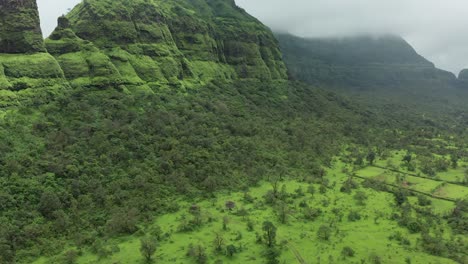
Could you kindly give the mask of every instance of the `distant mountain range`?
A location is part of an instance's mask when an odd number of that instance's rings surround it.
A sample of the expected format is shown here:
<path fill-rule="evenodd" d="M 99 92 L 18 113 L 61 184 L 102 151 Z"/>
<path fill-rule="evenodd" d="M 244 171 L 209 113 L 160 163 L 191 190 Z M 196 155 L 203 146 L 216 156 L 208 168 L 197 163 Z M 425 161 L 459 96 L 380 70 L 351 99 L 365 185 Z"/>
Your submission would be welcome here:
<path fill-rule="evenodd" d="M 436 68 L 434 64 L 417 53 L 414 48 L 401 37 L 392 35 L 347 37 L 341 38 L 303 38 L 287 34 L 275 34 L 279 40 L 286 64 L 294 78 L 318 85 L 340 87 L 351 87 L 363 89 L 396 87 L 418 85 L 440 86 L 451 85 L 463 85 L 461 79 L 466 78 L 466 71 L 460 75 L 460 80 L 452 73 Z"/>

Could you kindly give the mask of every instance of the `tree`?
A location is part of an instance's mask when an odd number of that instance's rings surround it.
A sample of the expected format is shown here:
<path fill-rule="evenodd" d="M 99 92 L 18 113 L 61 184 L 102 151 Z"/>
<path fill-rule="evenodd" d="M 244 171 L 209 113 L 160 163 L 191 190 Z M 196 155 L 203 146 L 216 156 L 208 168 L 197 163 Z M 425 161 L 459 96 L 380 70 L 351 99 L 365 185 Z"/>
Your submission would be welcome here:
<path fill-rule="evenodd" d="M 221 252 L 224 245 L 224 238 L 221 233 L 216 232 L 215 234 L 215 238 L 213 242 L 215 249 L 217 252 Z"/>
<path fill-rule="evenodd" d="M 75 264 L 77 261 L 79 254 L 76 250 L 70 250 L 66 252 L 63 257 L 65 258 L 63 260 L 65 264 Z"/>
<path fill-rule="evenodd" d="M 281 254 L 279 250 L 275 247 L 268 247 L 264 255 L 267 260 L 267 264 L 278 264 L 280 263 L 278 259 Z"/>
<path fill-rule="evenodd" d="M 279 219 L 282 224 L 284 224 L 287 222 L 288 216 L 290 212 L 288 205 L 285 202 L 281 201 L 277 207 L 277 211 Z"/>
<path fill-rule="evenodd" d="M 376 158 L 376 153 L 373 151 L 371 151 L 371 153 L 370 151 L 366 157 L 367 162 L 368 161 L 370 165 L 373 165 Z"/>
<path fill-rule="evenodd" d="M 233 255 L 237 253 L 237 248 L 233 245 L 231 244 L 227 246 L 226 249 L 226 255 L 229 257 L 233 257 Z"/>
<path fill-rule="evenodd" d="M 317 237 L 321 240 L 328 241 L 330 239 L 332 230 L 328 226 L 324 225 L 321 225 L 318 230 L 317 233 Z"/>
<path fill-rule="evenodd" d="M 361 191 L 358 191 L 354 196 L 353 198 L 357 201 L 358 205 L 362 205 L 361 206 L 365 205 L 367 198 L 368 198 L 365 192 Z"/>
<path fill-rule="evenodd" d="M 341 254 L 344 258 L 349 257 L 353 257 L 355 254 L 355 252 L 351 247 L 347 246 L 343 248 Z"/>
<path fill-rule="evenodd" d="M 225 230 L 225 232 L 228 228 L 229 221 L 230 221 L 228 216 L 224 216 L 223 219 L 223 230 Z"/>
<path fill-rule="evenodd" d="M 155 253 L 157 248 L 157 244 L 155 240 L 156 239 L 148 238 L 142 238 L 140 241 L 140 252 L 141 254 L 144 258 L 147 263 L 150 263 L 152 260 L 152 258 Z"/>
<path fill-rule="evenodd" d="M 412 155 L 408 152 L 403 158 L 402 161 L 407 163 L 407 164 L 411 163 L 412 159 Z"/>
<path fill-rule="evenodd" d="M 230 211 L 232 211 L 236 206 L 235 202 L 231 201 L 227 201 L 225 204 L 226 208 Z"/>
<path fill-rule="evenodd" d="M 208 258 L 206 254 L 205 248 L 201 245 L 194 246 L 191 244 L 190 243 L 189 248 L 187 255 L 194 258 L 195 259 L 197 264 L 204 264 L 207 262 Z"/>
<path fill-rule="evenodd" d="M 45 217 L 50 219 L 53 218 L 53 213 L 57 210 L 58 210 L 62 208 L 62 204 L 57 194 L 51 191 L 47 191 L 42 194 L 42 195 L 40 199 L 39 208 L 39 212 Z"/>
<path fill-rule="evenodd" d="M 268 248 L 269 247 L 273 247 L 276 243 L 276 233 L 277 229 L 272 222 L 268 221 L 264 221 L 263 224 L 264 238 L 267 243 Z"/>

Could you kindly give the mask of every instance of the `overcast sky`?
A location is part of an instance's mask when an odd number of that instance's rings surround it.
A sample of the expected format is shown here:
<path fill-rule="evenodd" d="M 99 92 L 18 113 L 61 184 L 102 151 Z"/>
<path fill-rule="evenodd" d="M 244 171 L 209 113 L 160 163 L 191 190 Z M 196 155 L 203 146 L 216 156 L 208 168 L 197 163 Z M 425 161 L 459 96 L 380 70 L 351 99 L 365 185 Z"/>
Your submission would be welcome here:
<path fill-rule="evenodd" d="M 358 34 L 366 34 L 391 33 L 401 35 L 413 45 L 418 52 L 433 62 L 440 68 L 450 70 L 457 74 L 463 68 L 468 68 L 468 0 L 236 0 L 237 4 L 269 26 L 274 30 L 290 32 L 300 36 L 311 37 L 325 37 L 348 36 Z M 55 26 L 57 17 L 82 0 L 38 0 L 44 34 L 48 36 Z"/>

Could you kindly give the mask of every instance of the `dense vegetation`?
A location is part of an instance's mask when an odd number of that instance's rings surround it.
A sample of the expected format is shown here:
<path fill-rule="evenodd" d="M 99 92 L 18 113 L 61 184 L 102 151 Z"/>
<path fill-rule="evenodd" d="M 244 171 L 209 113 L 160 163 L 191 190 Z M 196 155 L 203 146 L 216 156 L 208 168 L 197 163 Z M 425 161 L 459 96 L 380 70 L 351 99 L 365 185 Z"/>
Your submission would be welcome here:
<path fill-rule="evenodd" d="M 353 135 L 353 141 L 368 140 L 360 124 L 369 122 L 366 117 L 361 117 L 356 109 L 343 109 L 338 103 L 338 97 L 303 86 L 284 83 L 264 83 L 247 81 L 228 85 L 212 85 L 184 94 L 166 90 L 140 97 L 128 96 L 117 90 L 96 91 L 82 90 L 66 94 L 55 102 L 40 107 L 38 111 L 27 108 L 8 113 L 2 121 L 1 171 L 2 191 L 2 226 L 3 257 L 10 261 L 17 253 L 21 258 L 29 254 L 40 255 L 60 248 L 61 242 L 51 243 L 51 237 L 61 237 L 69 233 L 78 243 L 85 243 L 97 236 L 136 232 L 138 220 L 150 220 L 155 213 L 165 212 L 175 206 L 171 197 L 178 192 L 192 197 L 209 194 L 221 188 L 237 188 L 250 185 L 272 174 L 306 174 L 320 170 L 321 164 L 329 164 L 333 155 L 339 152 L 345 130 Z M 354 119 L 355 126 L 347 124 Z"/>
<path fill-rule="evenodd" d="M 17 24 L 25 23 L 34 33 L 24 51 L 0 50 L 0 78 L 0 263 L 129 263 L 158 261 L 162 263 L 224 261 L 242 262 L 237 256 L 249 257 L 254 262 L 305 261 L 302 256 L 309 246 L 319 249 L 306 257 L 310 261 L 383 263 L 392 258 L 384 247 L 388 242 L 398 255 L 401 246 L 405 256 L 394 258 L 411 263 L 466 261 L 466 227 L 467 143 L 465 107 L 456 104 L 464 100 L 464 92 L 450 94 L 451 103 L 444 108 L 428 99 L 406 104 L 373 106 L 368 98 L 359 102 L 289 79 L 276 40 L 267 28 L 229 0 L 126 1 L 85 0 L 66 16 L 59 18 L 59 26 L 40 48 L 36 48 L 38 20 L 35 1 L 23 1 L 22 5 L 0 0 L 3 15 L 17 18 L 14 25 L 0 23 L 0 33 L 18 32 Z M 365 243 L 370 231 L 379 233 L 377 246 L 365 245 L 372 253 L 357 248 L 354 243 Z M 416 60 L 425 68 L 434 67 L 414 52 L 402 54 L 401 60 Z M 347 236 L 349 228 L 368 226 Z M 395 55 L 383 54 L 380 60 L 397 59 Z M 351 55 L 346 64 L 365 56 Z M 434 106 L 438 108 L 426 116 L 424 110 Z M 23 44 L 23 39 L 14 37 L 13 43 Z M 285 237 L 288 231 L 296 236 Z"/>

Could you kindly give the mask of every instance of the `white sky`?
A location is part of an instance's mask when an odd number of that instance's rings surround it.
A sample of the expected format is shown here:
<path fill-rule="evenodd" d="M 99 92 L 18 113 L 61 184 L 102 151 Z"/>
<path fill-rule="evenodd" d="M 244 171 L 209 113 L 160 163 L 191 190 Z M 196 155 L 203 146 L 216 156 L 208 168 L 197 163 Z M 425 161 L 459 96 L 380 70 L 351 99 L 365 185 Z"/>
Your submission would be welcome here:
<path fill-rule="evenodd" d="M 274 30 L 290 32 L 300 36 L 309 37 L 318 37 L 351 36 L 357 34 L 364 34 L 391 33 L 400 35 L 410 42 L 419 53 L 435 63 L 440 68 L 452 71 L 457 74 L 463 68 L 468 68 L 468 0 L 236 0 L 237 4 L 259 19 Z M 82 0 L 37 0 L 39 8 L 44 35 L 48 36 L 56 25 L 57 18 Z"/>

